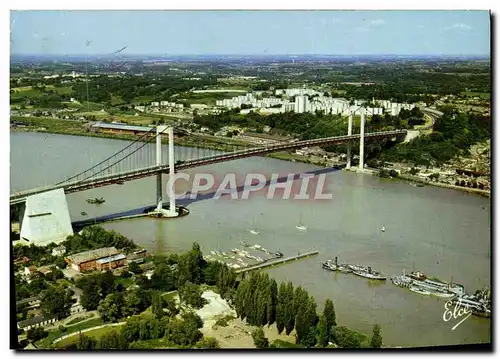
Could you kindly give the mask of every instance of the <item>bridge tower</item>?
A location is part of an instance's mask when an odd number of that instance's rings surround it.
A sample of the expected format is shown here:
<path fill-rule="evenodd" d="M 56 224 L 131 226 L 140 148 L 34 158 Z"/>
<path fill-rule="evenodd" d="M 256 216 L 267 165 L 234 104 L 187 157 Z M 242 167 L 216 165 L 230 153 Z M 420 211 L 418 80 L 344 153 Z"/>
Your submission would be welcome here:
<path fill-rule="evenodd" d="M 347 162 L 346 167 L 347 169 L 351 169 L 351 145 L 352 145 L 351 141 L 348 141 L 347 146 Z M 348 136 L 352 135 L 352 129 L 353 115 L 352 112 L 349 116 L 348 127 Z"/>
<path fill-rule="evenodd" d="M 176 210 L 175 195 L 173 188 L 173 179 L 175 175 L 175 170 L 174 141 L 173 128 L 172 126 L 168 127 L 163 125 L 158 125 L 156 129 L 156 166 L 162 166 L 162 134 L 168 129 L 169 163 L 169 174 L 170 178 L 168 192 L 170 202 L 168 210 L 163 209 L 163 192 L 162 173 L 157 173 L 157 197 L 158 203 L 156 209 L 152 214 L 164 217 L 177 217 L 178 215 Z"/>
<path fill-rule="evenodd" d="M 359 171 L 363 171 L 364 169 L 364 143 L 365 137 L 364 139 L 365 133 L 365 109 L 361 106 L 360 136 L 359 158 Z"/>

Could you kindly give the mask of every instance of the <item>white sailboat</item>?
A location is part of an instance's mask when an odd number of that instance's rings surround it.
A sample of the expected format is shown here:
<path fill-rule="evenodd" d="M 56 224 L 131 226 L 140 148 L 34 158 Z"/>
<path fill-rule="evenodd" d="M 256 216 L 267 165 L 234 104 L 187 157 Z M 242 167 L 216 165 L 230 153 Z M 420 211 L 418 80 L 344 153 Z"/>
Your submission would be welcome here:
<path fill-rule="evenodd" d="M 302 219 L 302 215 L 301 213 L 300 218 L 299 225 L 296 226 L 296 229 L 303 231 L 307 230 L 307 226 L 304 225 Z"/>
<path fill-rule="evenodd" d="M 259 233 L 259 232 L 255 227 L 255 219 L 253 219 L 252 226 L 251 230 L 250 228 L 250 233 L 255 234 L 253 235 L 258 235 Z"/>
<path fill-rule="evenodd" d="M 382 226 L 381 231 L 384 232 L 385 232 L 385 226 Z"/>

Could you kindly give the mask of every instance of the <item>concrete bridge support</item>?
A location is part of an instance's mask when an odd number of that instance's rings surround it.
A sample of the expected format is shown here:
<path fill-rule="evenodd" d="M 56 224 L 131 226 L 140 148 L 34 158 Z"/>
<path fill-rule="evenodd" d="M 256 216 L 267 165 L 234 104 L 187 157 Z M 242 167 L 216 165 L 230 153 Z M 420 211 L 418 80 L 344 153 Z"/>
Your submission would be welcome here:
<path fill-rule="evenodd" d="M 347 169 L 351 169 L 351 156 L 352 156 L 351 152 L 351 148 L 352 144 L 350 140 L 347 144 L 347 163 L 346 167 Z M 352 135 L 352 129 L 353 115 L 351 114 L 349 115 L 348 128 L 348 134 L 349 136 Z"/>
<path fill-rule="evenodd" d="M 361 108 L 360 138 L 359 157 L 359 170 L 362 171 L 364 170 L 364 143 L 365 137 L 364 139 L 365 133 L 365 109 Z"/>
<path fill-rule="evenodd" d="M 168 189 L 170 202 L 169 206 L 168 217 L 177 217 L 178 215 L 176 208 L 174 185 L 175 170 L 174 168 L 175 164 L 174 147 L 174 133 L 173 128 L 174 127 L 170 126 L 168 131 L 169 139 L 169 179 L 169 187 Z"/>
<path fill-rule="evenodd" d="M 168 127 L 159 124 L 156 129 L 157 136 L 156 139 L 156 166 L 162 166 L 162 135 L 168 128 L 169 146 L 169 173 L 170 179 L 174 178 L 175 174 L 174 135 L 172 126 Z M 167 190 L 170 202 L 169 210 L 163 209 L 163 192 L 162 173 L 157 173 L 157 197 L 158 203 L 156 209 L 152 214 L 161 217 L 177 217 L 178 215 L 176 210 L 175 195 L 173 188 L 173 180 L 169 180 L 169 187 Z"/>

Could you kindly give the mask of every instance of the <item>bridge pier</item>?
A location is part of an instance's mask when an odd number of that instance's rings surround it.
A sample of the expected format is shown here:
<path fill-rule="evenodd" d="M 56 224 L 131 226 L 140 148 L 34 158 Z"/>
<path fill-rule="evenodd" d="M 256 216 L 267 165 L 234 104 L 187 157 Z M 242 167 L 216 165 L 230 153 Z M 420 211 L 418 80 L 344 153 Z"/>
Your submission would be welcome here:
<path fill-rule="evenodd" d="M 158 203 L 156 209 L 149 214 L 159 217 L 177 217 L 178 213 L 176 209 L 175 198 L 175 194 L 173 190 L 173 180 L 169 180 L 169 188 L 167 188 L 170 200 L 169 210 L 165 210 L 163 207 L 163 190 L 162 173 L 157 173 L 157 181 L 156 192 Z M 175 167 L 174 145 L 173 126 L 167 127 L 168 126 L 158 125 L 156 129 L 156 166 L 160 167 L 162 164 L 162 133 L 168 129 L 169 143 L 169 170 L 170 179 L 173 179 L 175 174 Z"/>
<path fill-rule="evenodd" d="M 351 168 L 351 149 L 352 143 L 353 142 L 349 141 L 347 143 L 347 160 L 346 169 L 350 170 Z M 352 129 L 353 115 L 351 114 L 349 115 L 348 128 L 348 136 L 351 136 L 352 134 Z"/>
<path fill-rule="evenodd" d="M 361 110 L 360 137 L 359 158 L 359 171 L 363 172 L 364 170 L 364 146 L 365 126 L 365 110 L 362 106 Z"/>

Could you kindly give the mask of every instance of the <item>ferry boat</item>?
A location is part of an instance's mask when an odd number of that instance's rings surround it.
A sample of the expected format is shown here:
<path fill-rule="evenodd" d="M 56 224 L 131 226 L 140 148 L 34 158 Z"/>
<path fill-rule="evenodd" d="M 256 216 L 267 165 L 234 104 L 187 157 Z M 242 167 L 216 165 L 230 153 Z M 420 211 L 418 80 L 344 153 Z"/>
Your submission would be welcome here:
<path fill-rule="evenodd" d="M 376 271 L 372 271 L 371 267 L 368 267 L 368 270 L 353 270 L 353 274 L 366 278 L 376 280 L 386 280 L 386 276 Z"/>
<path fill-rule="evenodd" d="M 86 201 L 91 204 L 101 204 L 105 202 L 105 201 L 102 196 L 101 198 L 88 198 Z"/>

